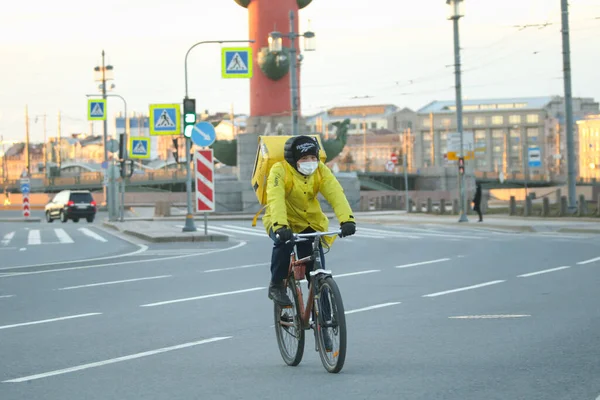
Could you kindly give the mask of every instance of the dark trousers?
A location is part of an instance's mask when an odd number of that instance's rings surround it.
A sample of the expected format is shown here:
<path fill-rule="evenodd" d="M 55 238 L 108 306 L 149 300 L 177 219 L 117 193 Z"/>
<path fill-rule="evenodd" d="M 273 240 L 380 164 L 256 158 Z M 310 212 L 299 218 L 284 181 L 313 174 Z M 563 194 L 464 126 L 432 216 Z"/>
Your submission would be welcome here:
<path fill-rule="evenodd" d="M 290 261 L 290 256 L 293 250 L 294 243 L 289 243 L 287 244 L 278 240 L 272 229 L 271 228 L 269 235 L 274 242 L 271 261 L 271 281 L 274 283 L 280 283 L 287 277 Z M 312 248 L 313 240 L 311 240 L 300 242 L 296 244 L 297 253 L 298 259 L 299 259 L 312 255 Z M 314 262 L 306 263 L 306 277 L 309 282 L 310 280 L 309 272 L 313 270 Z M 319 246 L 321 261 L 321 268 L 325 268 L 325 262 L 323 249 L 321 243 Z M 311 233 L 315 231 L 310 227 L 300 233 Z"/>
<path fill-rule="evenodd" d="M 473 209 L 475 211 L 476 211 L 479 216 L 479 220 L 482 221 L 482 214 L 481 210 L 480 205 L 476 204 Z"/>

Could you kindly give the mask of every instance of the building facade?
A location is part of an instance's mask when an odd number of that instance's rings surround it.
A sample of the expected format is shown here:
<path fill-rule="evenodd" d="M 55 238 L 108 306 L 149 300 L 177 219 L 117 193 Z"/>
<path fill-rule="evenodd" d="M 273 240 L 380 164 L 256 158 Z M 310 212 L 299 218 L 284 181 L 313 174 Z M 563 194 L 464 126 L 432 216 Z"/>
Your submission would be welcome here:
<path fill-rule="evenodd" d="M 593 115 L 577 122 L 579 137 L 579 177 L 585 179 L 600 179 L 600 115 Z"/>
<path fill-rule="evenodd" d="M 397 106 L 389 104 L 383 105 L 372 105 L 341 107 L 336 107 L 308 117 L 306 117 L 306 124 L 309 134 L 321 133 L 326 138 L 335 134 L 334 122 L 340 122 L 346 119 L 350 120 L 348 134 L 353 135 L 364 134 L 368 131 L 372 130 L 389 129 L 389 116 L 399 110 Z"/>
<path fill-rule="evenodd" d="M 491 172 L 518 173 L 527 172 L 534 175 L 564 175 L 566 171 L 566 138 L 564 126 L 564 99 L 560 97 L 532 97 L 520 98 L 468 100 L 463 101 L 463 132 L 472 132 L 474 139 L 475 155 L 474 166 L 477 171 Z M 440 166 L 446 165 L 447 144 L 448 134 L 457 131 L 456 120 L 456 109 L 454 101 L 434 101 L 417 111 L 417 127 L 413 130 L 414 138 L 414 159 L 417 167 Z M 589 98 L 573 98 L 574 120 L 583 118 L 590 113 L 598 112 L 598 103 Z M 542 163 L 540 167 L 528 167 L 528 152 L 529 148 L 540 148 Z"/>

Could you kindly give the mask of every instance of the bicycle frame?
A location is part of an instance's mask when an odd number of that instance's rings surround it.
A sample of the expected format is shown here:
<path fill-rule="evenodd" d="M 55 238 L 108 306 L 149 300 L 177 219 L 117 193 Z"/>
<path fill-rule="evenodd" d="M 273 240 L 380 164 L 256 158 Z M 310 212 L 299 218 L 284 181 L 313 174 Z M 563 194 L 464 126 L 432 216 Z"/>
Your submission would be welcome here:
<path fill-rule="evenodd" d="M 287 277 L 284 282 L 284 287 L 287 287 L 288 279 L 293 278 L 299 302 L 299 312 L 303 325 L 303 329 L 308 330 L 312 328 L 309 323 L 312 310 L 315 298 L 315 284 L 317 275 L 322 274 L 326 274 L 330 275 L 332 271 L 327 271 L 320 268 L 321 264 L 320 250 L 319 246 L 322 237 L 335 234 L 340 234 L 339 230 L 332 232 L 317 233 L 301 234 L 294 234 L 294 242 L 306 241 L 311 237 L 315 238 L 312 244 L 313 250 L 312 255 L 296 260 L 296 253 L 295 249 L 291 252 L 290 259 L 290 263 Z M 313 269 L 310 273 L 311 279 L 308 286 L 309 295 L 306 304 L 304 304 L 303 293 L 300 284 L 305 277 L 306 273 L 306 263 L 312 261 L 315 263 Z"/>

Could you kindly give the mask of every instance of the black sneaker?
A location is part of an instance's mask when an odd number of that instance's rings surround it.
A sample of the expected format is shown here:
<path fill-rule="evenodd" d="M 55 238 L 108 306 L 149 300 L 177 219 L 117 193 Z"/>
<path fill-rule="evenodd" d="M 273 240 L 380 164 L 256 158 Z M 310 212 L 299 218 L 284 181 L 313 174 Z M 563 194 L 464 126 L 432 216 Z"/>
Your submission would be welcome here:
<path fill-rule="evenodd" d="M 292 307 L 292 303 L 287 294 L 283 283 L 275 284 L 271 282 L 269 286 L 268 293 L 268 297 L 276 303 L 282 307 Z"/>

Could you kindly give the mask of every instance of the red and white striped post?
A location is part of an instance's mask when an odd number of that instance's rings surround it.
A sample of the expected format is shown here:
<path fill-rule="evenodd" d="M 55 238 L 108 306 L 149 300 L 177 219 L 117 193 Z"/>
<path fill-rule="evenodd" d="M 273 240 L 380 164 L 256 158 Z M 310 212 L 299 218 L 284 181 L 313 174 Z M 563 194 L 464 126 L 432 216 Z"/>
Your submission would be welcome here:
<path fill-rule="evenodd" d="M 215 211 L 214 169 L 213 149 L 201 149 L 194 152 L 195 187 L 196 197 L 195 205 L 196 212 L 204 212 L 205 235 L 208 235 L 207 224 L 207 213 Z"/>

